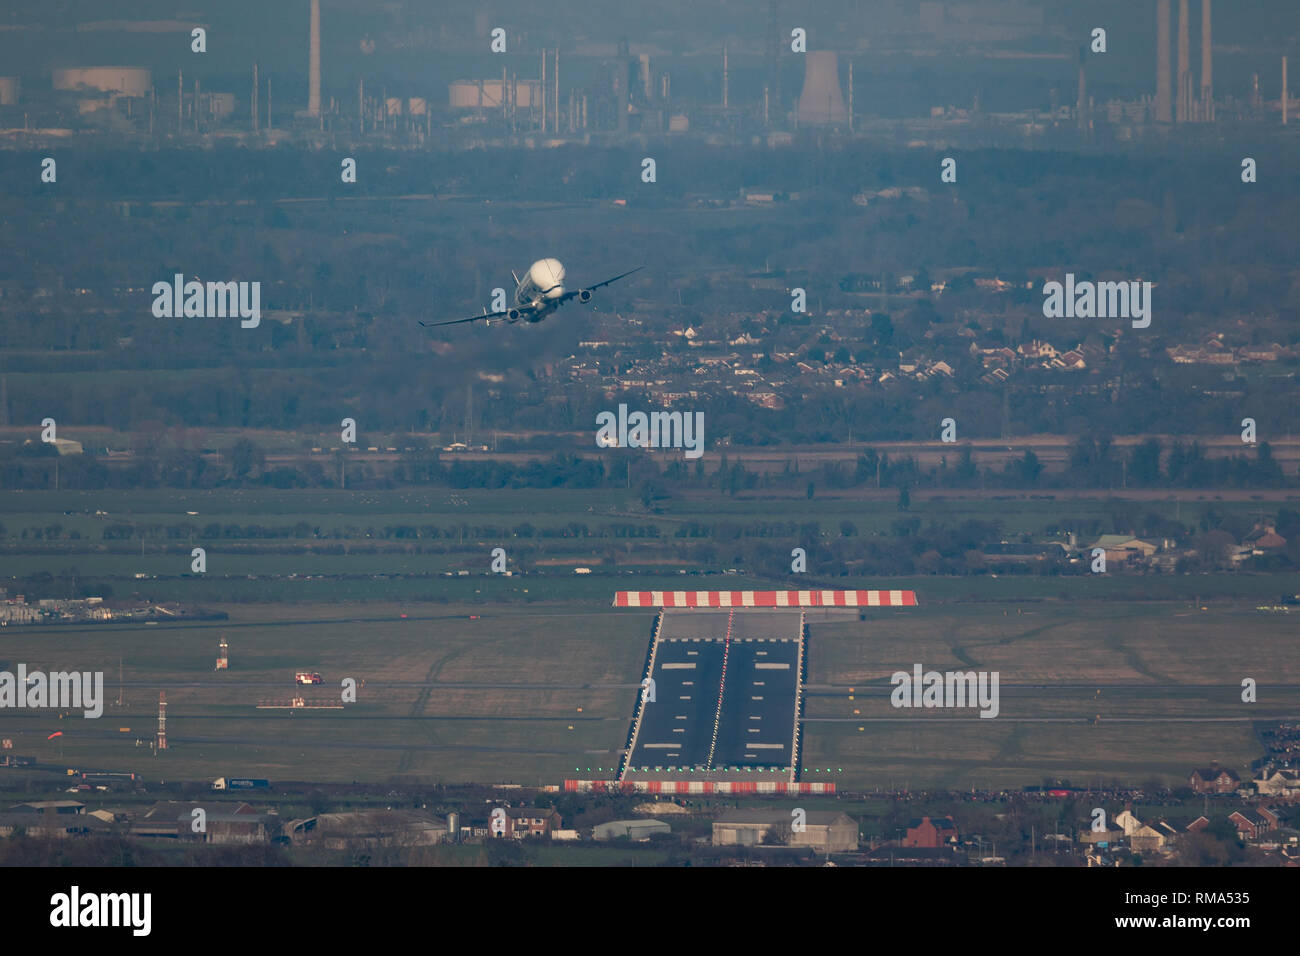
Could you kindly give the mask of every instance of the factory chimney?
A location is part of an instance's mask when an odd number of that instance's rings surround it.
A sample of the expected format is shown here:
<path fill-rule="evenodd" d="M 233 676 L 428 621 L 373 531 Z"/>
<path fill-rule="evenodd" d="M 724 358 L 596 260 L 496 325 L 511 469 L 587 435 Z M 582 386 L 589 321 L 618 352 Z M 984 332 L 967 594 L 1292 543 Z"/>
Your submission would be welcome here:
<path fill-rule="evenodd" d="M 1202 68 L 1201 81 L 1201 119 L 1208 122 L 1214 120 L 1214 107 L 1212 73 L 1212 47 L 1211 0 L 1202 0 L 1202 38 L 1201 61 Z"/>
<path fill-rule="evenodd" d="M 1180 123 L 1188 122 L 1191 118 L 1191 96 L 1192 82 L 1190 66 L 1190 43 L 1189 0 L 1179 0 L 1178 66 L 1177 70 L 1176 121 Z"/>
<path fill-rule="evenodd" d="M 310 39 L 309 62 L 309 93 L 308 114 L 312 116 L 320 116 L 320 97 L 321 69 L 320 62 L 320 0 L 311 0 L 310 7 Z"/>
<path fill-rule="evenodd" d="M 839 83 L 837 54 L 827 51 L 805 53 L 805 75 L 803 89 L 799 100 L 797 117 L 800 125 L 844 125 L 847 120 L 847 112 Z"/>
<path fill-rule="evenodd" d="M 1171 103 L 1170 22 L 1170 0 L 1157 0 L 1157 53 L 1156 122 L 1167 123 L 1172 121 Z"/>
<path fill-rule="evenodd" d="M 729 82 L 728 51 L 727 46 L 724 42 L 723 59 L 722 90 L 722 107 L 725 109 L 729 107 Z"/>
<path fill-rule="evenodd" d="M 1076 106 L 1076 122 L 1081 130 L 1086 130 L 1088 125 L 1088 109 L 1086 71 L 1086 62 L 1087 46 L 1080 48 L 1078 60 L 1078 76 Z"/>

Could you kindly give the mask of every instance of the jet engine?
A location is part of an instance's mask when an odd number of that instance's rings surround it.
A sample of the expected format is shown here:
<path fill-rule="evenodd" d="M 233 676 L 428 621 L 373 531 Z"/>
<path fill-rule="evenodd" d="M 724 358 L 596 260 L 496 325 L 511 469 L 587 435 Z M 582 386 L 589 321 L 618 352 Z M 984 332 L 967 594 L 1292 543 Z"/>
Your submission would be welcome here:
<path fill-rule="evenodd" d="M 588 302 L 592 297 L 592 291 L 583 288 L 578 294 L 579 300 L 584 303 Z"/>

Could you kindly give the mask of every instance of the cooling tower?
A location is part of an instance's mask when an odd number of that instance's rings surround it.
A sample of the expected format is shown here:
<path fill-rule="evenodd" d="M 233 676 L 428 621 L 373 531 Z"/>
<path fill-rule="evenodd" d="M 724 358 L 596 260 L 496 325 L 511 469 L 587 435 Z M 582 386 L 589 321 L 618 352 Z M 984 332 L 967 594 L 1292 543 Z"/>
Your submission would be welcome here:
<path fill-rule="evenodd" d="M 838 77 L 838 62 L 836 53 L 822 51 L 805 53 L 806 63 L 804 85 L 798 104 L 797 118 L 800 125 L 839 125 L 847 123 L 847 114 Z"/>
<path fill-rule="evenodd" d="M 1179 0 L 1179 24 L 1176 116 L 1177 122 L 1182 123 L 1190 121 L 1192 104 L 1191 100 L 1192 82 L 1190 63 L 1190 45 L 1189 0 Z"/>
<path fill-rule="evenodd" d="M 320 7 L 319 0 L 311 0 L 310 11 L 309 92 L 308 114 L 317 117 L 320 113 L 320 85 L 321 77 L 320 54 Z"/>
<path fill-rule="evenodd" d="M 1170 0 L 1157 0 L 1157 54 L 1156 121 L 1166 123 L 1172 122 L 1171 95 L 1170 28 Z"/>

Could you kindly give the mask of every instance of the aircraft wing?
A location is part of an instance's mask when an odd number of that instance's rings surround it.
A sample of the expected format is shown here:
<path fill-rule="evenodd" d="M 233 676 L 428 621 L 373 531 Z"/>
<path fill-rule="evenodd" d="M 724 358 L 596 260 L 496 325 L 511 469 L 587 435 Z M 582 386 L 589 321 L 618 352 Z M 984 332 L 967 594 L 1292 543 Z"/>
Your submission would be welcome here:
<path fill-rule="evenodd" d="M 465 323 L 481 320 L 505 316 L 509 313 L 506 311 L 498 311 L 500 312 L 486 313 L 466 318 L 437 322 L 427 323 L 423 321 L 418 322 L 420 325 L 426 327 L 434 327 Z"/>
<path fill-rule="evenodd" d="M 561 301 L 567 301 L 575 297 L 579 296 L 584 292 L 590 293 L 598 289 L 611 284 L 646 268 L 642 266 L 629 271 L 583 289 L 568 291 L 561 297 Z"/>

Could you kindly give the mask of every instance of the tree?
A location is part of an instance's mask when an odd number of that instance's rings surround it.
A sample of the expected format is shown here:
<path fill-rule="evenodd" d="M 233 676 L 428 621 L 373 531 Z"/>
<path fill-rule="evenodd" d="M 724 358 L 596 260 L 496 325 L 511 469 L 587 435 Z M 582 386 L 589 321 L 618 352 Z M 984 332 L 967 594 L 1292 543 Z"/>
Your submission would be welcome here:
<path fill-rule="evenodd" d="M 1042 471 L 1043 467 L 1035 453 L 1031 450 L 1027 449 L 1018 466 L 1019 479 L 1026 488 L 1035 486 Z"/>
<path fill-rule="evenodd" d="M 224 455 L 234 475 L 239 478 L 245 477 L 254 470 L 260 471 L 265 463 L 265 456 L 260 446 L 246 438 L 240 438 Z"/>
<path fill-rule="evenodd" d="M 1129 481 L 1138 486 L 1149 487 L 1158 484 L 1160 479 L 1160 464 L 1161 446 L 1158 440 L 1152 438 L 1145 441 L 1133 449 L 1130 460 L 1129 469 Z"/>

